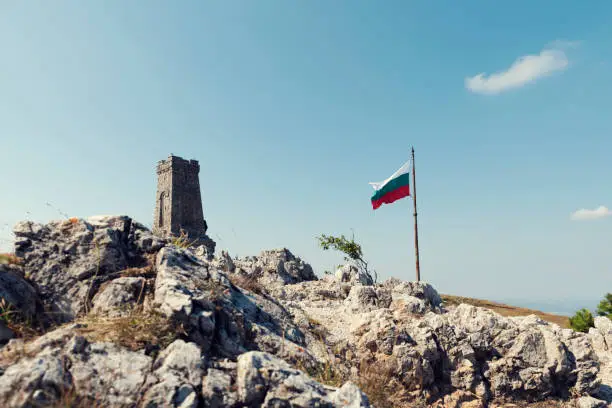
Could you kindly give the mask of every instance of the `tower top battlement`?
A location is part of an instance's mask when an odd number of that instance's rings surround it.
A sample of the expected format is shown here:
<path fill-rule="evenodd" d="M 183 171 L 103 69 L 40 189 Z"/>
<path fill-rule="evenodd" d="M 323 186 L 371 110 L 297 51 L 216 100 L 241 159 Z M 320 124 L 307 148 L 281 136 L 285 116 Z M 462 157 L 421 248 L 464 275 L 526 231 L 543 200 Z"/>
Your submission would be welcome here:
<path fill-rule="evenodd" d="M 157 174 L 159 174 L 170 170 L 181 171 L 187 171 L 194 172 L 198 174 L 200 169 L 199 162 L 193 159 L 189 160 L 184 159 L 178 156 L 171 155 L 167 159 L 158 161 L 157 166 Z"/>

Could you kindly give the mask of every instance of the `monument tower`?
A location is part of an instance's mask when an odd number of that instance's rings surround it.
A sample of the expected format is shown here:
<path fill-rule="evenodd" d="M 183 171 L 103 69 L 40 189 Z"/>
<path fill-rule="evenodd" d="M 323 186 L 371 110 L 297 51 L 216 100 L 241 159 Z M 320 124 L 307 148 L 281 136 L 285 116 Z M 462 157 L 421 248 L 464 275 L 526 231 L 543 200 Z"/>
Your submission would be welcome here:
<path fill-rule="evenodd" d="M 187 160 L 171 154 L 168 159 L 159 161 L 157 165 L 157 178 L 158 176 L 155 212 L 153 226 L 153 232 L 161 237 L 178 236 L 183 230 L 188 236 L 189 240 L 207 247 L 209 253 L 214 250 L 214 242 L 206 235 L 207 227 L 203 214 L 199 180 L 199 173 L 200 167 L 197 160 Z"/>

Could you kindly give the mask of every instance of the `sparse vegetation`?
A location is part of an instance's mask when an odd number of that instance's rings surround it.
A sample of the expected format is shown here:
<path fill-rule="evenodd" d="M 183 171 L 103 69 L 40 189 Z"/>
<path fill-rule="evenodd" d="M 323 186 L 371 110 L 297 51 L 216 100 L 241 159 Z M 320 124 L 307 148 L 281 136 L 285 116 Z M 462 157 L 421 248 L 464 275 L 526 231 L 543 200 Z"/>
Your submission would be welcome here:
<path fill-rule="evenodd" d="M 326 361 L 324 364 L 318 365 L 309 369 L 305 371 L 308 375 L 316 381 L 321 383 L 335 387 L 339 387 L 343 385 L 346 381 L 346 377 L 338 370 L 334 366 L 330 361 Z"/>
<path fill-rule="evenodd" d="M 312 317 L 307 315 L 307 320 L 309 325 L 309 329 L 314 336 L 320 341 L 327 344 L 326 338 L 329 334 L 327 329 L 323 326 L 321 322 L 316 319 Z"/>
<path fill-rule="evenodd" d="M 597 309 L 597 313 L 598 315 L 607 317 L 612 319 L 612 293 L 607 293 L 604 298 L 604 299 L 599 302 Z"/>
<path fill-rule="evenodd" d="M 153 277 L 156 271 L 153 265 L 147 265 L 143 267 L 133 267 L 125 269 L 119 272 L 119 277 Z"/>
<path fill-rule="evenodd" d="M 50 408 L 104 408 L 104 403 L 102 398 L 77 392 L 73 385 L 59 390 L 59 398 L 53 402 Z M 47 399 L 53 401 L 56 395 L 50 394 Z"/>
<path fill-rule="evenodd" d="M 372 278 L 374 282 L 377 282 L 377 275 L 376 271 L 369 268 L 368 262 L 364 260 L 361 244 L 356 243 L 353 236 L 350 240 L 343 235 L 337 237 L 323 234 L 317 238 L 320 246 L 323 250 L 327 250 L 331 249 L 339 251 L 345 254 L 344 260 L 348 261 L 354 261 L 366 274 Z"/>
<path fill-rule="evenodd" d="M 575 315 L 569 319 L 570 325 L 573 330 L 580 332 L 588 332 L 589 328 L 594 326 L 594 319 L 592 313 L 587 309 L 584 308 L 578 311 L 577 311 Z"/>
<path fill-rule="evenodd" d="M 170 244 L 178 248 L 182 249 L 186 249 L 192 246 L 196 242 L 194 241 L 190 241 L 188 236 L 186 232 L 182 229 L 181 229 L 179 234 L 178 236 L 174 235 L 173 234 L 170 238 Z"/>
<path fill-rule="evenodd" d="M 255 276 L 233 273 L 228 273 L 228 278 L 234 285 L 238 287 L 252 292 L 261 295 L 267 294 L 266 289 L 258 281 Z"/>
<path fill-rule="evenodd" d="M 164 348 L 181 335 L 188 335 L 183 327 L 178 327 L 158 312 L 154 311 L 136 310 L 127 316 L 117 317 L 106 317 L 90 313 L 77 321 L 81 326 L 76 330 L 92 342 L 102 342 L 106 341 L 121 345 L 131 350 L 138 350 L 151 345 Z"/>
<path fill-rule="evenodd" d="M 584 308 L 579 310 L 569 319 L 571 328 L 579 332 L 588 332 L 589 328 L 594 326 L 594 316 L 588 309 Z M 597 314 L 612 319 L 612 293 L 607 293 L 597 306 Z"/>
<path fill-rule="evenodd" d="M 395 362 L 389 358 L 384 360 L 362 361 L 360 365 L 356 382 L 359 387 L 368 397 L 370 403 L 377 407 L 382 408 L 409 407 L 426 407 L 425 401 L 408 394 L 403 386 L 395 374 L 396 370 Z"/>
<path fill-rule="evenodd" d="M 348 375 L 345 375 L 331 363 L 335 356 L 330 355 L 328 360 L 323 363 L 314 363 L 311 361 L 305 361 L 305 359 L 293 357 L 286 360 L 297 369 L 305 373 L 314 380 L 323 384 L 335 387 L 339 387 L 345 383 L 348 379 Z"/>
<path fill-rule="evenodd" d="M 91 280 L 90 278 L 90 283 L 87 291 L 85 297 L 85 304 L 86 312 L 89 312 L 90 306 L 90 300 L 93 296 L 92 289 L 93 289 L 93 285 L 100 271 L 101 265 L 101 261 L 100 250 L 98 242 L 94 240 L 93 244 L 96 250 L 97 260 L 96 266 L 96 270 L 95 274 Z"/>
<path fill-rule="evenodd" d="M 0 256 L 0 264 L 19 265 L 23 263 L 22 259 L 18 257 L 13 254 L 7 253 L 1 253 Z"/>
<path fill-rule="evenodd" d="M 38 321 L 35 321 L 34 317 L 30 316 L 25 316 L 17 310 L 3 298 L 0 298 L 0 321 L 14 333 L 17 338 L 28 339 L 38 336 L 43 332 Z"/>

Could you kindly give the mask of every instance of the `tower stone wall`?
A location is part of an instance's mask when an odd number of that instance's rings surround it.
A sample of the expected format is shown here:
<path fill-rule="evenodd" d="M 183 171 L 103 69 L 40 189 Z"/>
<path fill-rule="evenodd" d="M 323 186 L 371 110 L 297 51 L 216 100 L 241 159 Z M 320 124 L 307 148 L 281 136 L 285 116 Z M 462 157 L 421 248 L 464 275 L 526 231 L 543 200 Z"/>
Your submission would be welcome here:
<path fill-rule="evenodd" d="M 198 240 L 204 243 L 211 240 L 205 235 L 207 231 L 207 224 L 203 215 L 199 178 L 200 167 L 197 160 L 186 160 L 178 156 L 170 155 L 168 159 L 159 161 L 157 165 L 157 184 L 156 201 L 153 228 L 153 232 L 159 236 L 168 237 L 172 235 L 178 236 L 182 230 L 186 233 L 191 241 Z"/>

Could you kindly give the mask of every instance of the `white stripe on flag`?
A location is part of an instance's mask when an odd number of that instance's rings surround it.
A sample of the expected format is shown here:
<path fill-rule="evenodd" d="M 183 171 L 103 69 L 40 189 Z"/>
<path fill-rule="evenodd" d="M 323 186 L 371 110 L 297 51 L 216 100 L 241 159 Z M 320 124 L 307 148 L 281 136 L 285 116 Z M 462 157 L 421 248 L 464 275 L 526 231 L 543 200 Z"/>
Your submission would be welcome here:
<path fill-rule="evenodd" d="M 376 190 L 379 190 L 392 180 L 402 175 L 403 174 L 409 173 L 411 166 L 410 167 L 411 161 L 410 159 L 408 162 L 407 162 L 403 165 L 391 176 L 385 180 L 381 182 L 372 182 L 368 183 Z"/>

